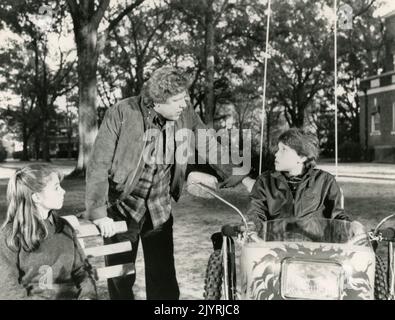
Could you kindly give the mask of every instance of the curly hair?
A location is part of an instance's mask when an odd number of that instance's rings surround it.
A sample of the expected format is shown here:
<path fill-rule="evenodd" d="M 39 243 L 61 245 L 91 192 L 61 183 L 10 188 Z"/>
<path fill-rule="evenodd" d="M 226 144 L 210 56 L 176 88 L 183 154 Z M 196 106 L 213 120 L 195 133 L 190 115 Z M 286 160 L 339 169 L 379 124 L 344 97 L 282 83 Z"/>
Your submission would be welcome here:
<path fill-rule="evenodd" d="M 299 156 L 305 156 L 307 159 L 305 163 L 305 166 L 315 165 L 318 159 L 319 155 L 319 142 L 317 137 L 312 133 L 299 128 L 291 128 L 280 135 L 277 142 L 281 142 L 291 148 L 295 150 Z"/>
<path fill-rule="evenodd" d="M 163 66 L 153 72 L 150 78 L 144 84 L 142 88 L 142 94 L 148 102 L 161 103 L 165 103 L 168 98 L 178 94 L 184 91 L 187 91 L 190 85 L 190 78 L 180 69 L 175 68 L 171 66 Z"/>

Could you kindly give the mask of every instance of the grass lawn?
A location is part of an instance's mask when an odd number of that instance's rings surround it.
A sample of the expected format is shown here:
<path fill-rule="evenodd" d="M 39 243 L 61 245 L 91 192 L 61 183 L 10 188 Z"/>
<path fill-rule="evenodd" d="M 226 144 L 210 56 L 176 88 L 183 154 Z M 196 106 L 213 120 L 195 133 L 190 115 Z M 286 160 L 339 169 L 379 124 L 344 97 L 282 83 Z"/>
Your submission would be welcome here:
<path fill-rule="evenodd" d="M 220 230 L 221 226 L 228 223 L 238 223 L 240 220 L 237 214 L 216 199 L 199 199 L 184 192 L 179 202 L 174 204 L 173 208 L 174 220 L 174 234 L 176 269 L 181 293 L 181 299 L 202 299 L 203 293 L 205 271 L 208 258 L 212 251 L 212 246 L 210 238 L 211 234 Z M 345 198 L 345 206 L 348 213 L 355 219 L 361 222 L 369 229 L 373 227 L 384 217 L 395 212 L 395 181 L 374 179 L 342 177 L 339 175 L 339 183 L 343 189 Z M 84 180 L 64 180 L 63 186 L 67 192 L 65 203 L 62 214 L 71 214 L 84 210 Z M 241 186 L 236 188 L 223 190 L 219 193 L 227 200 L 244 211 L 248 203 L 248 192 Z M 136 263 L 137 277 L 135 292 L 137 299 L 145 299 L 144 284 L 144 268 L 141 249 L 139 251 Z M 3 219 L 6 208 L 5 195 L 7 178 L 2 178 L 0 182 L 0 219 Z M 99 286 L 101 298 L 107 298 L 105 284 Z M 378 172 L 377 167 L 374 171 L 368 169 L 364 172 Z M 389 168 L 395 170 L 395 166 L 389 165 Z"/>

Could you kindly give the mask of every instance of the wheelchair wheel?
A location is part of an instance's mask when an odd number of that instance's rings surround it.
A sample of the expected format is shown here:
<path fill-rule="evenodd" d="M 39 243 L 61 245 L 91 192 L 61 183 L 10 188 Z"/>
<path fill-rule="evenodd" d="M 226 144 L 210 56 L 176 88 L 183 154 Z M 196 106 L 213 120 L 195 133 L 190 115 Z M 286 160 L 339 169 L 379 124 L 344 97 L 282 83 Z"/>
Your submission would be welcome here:
<path fill-rule="evenodd" d="M 223 273 L 222 254 L 221 250 L 216 250 L 210 255 L 206 271 L 204 291 L 204 298 L 207 300 L 220 300 L 222 292 Z"/>
<path fill-rule="evenodd" d="M 383 260 L 380 256 L 376 255 L 375 279 L 374 296 L 375 300 L 388 300 L 389 298 L 388 287 L 387 282 L 386 269 L 385 264 Z"/>

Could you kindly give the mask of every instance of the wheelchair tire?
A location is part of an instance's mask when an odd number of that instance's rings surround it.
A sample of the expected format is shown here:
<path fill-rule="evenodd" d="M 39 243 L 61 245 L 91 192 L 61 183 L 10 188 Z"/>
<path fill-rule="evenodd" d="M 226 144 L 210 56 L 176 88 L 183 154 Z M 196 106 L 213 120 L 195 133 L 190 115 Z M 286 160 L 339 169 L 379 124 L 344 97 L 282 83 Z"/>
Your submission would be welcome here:
<path fill-rule="evenodd" d="M 387 281 L 386 269 L 385 264 L 383 260 L 380 256 L 376 255 L 375 279 L 374 296 L 375 300 L 387 300 L 389 299 L 389 295 Z"/>
<path fill-rule="evenodd" d="M 206 273 L 204 291 L 204 300 L 220 300 L 222 293 L 223 271 L 222 254 L 221 250 L 215 250 L 210 256 L 208 262 Z"/>

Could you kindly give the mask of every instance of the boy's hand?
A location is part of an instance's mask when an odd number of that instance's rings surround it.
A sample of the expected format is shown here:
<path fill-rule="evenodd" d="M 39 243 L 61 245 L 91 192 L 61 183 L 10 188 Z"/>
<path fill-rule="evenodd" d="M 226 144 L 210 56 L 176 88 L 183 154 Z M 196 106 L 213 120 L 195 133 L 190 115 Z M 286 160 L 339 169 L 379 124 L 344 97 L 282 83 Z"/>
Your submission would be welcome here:
<path fill-rule="evenodd" d="M 248 231 L 251 232 L 257 232 L 257 228 L 254 222 L 253 221 L 249 221 L 247 220 Z M 241 232 L 245 232 L 246 230 L 245 226 L 243 223 L 239 228 Z"/>
<path fill-rule="evenodd" d="M 350 224 L 351 227 L 350 232 L 350 238 L 349 243 L 355 245 L 365 245 L 368 241 L 367 235 L 365 229 L 362 224 L 356 221 L 352 221 Z"/>
<path fill-rule="evenodd" d="M 263 241 L 258 235 L 257 228 L 254 222 L 250 221 L 247 221 L 248 231 L 246 236 L 253 242 L 259 242 Z M 245 232 L 246 232 L 246 229 L 244 224 L 240 226 L 240 231 Z"/>
<path fill-rule="evenodd" d="M 113 219 L 112 219 L 108 217 L 97 219 L 92 221 L 100 230 L 102 236 L 105 237 L 112 237 L 114 234 L 115 236 L 115 227 Z"/>

